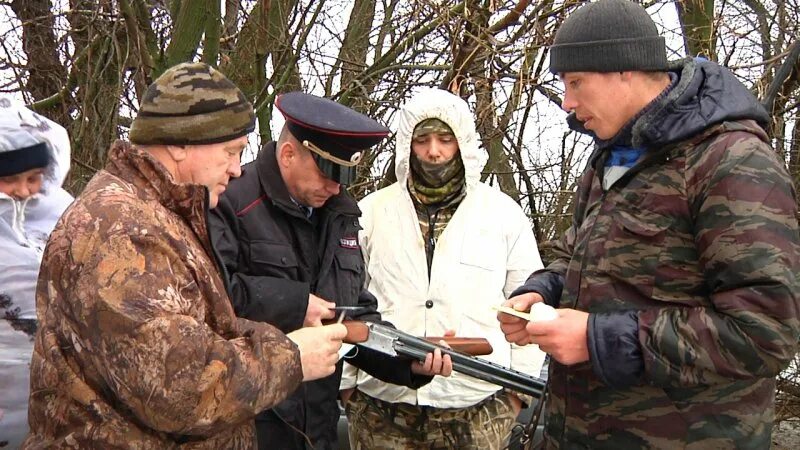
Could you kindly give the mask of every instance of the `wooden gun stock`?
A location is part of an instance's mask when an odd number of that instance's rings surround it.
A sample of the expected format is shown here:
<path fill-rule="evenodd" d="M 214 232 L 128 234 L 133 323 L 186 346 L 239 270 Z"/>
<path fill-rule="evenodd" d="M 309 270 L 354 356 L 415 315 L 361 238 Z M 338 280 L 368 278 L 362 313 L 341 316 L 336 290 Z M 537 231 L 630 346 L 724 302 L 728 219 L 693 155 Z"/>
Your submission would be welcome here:
<path fill-rule="evenodd" d="M 365 323 L 361 321 L 350 321 L 346 320 L 341 323 L 347 328 L 347 334 L 343 341 L 343 342 L 351 344 L 357 344 L 366 341 L 369 336 L 369 329 Z"/>
<path fill-rule="evenodd" d="M 490 343 L 484 338 L 448 337 L 424 337 L 425 341 L 438 345 L 440 341 L 445 341 L 453 350 L 473 356 L 478 356 L 491 354 L 493 349 Z M 350 344 L 357 344 L 366 341 L 369 337 L 369 329 L 365 323 L 361 321 L 347 321 L 341 322 L 347 329 L 347 335 L 343 341 Z"/>
<path fill-rule="evenodd" d="M 441 341 L 445 341 L 453 350 L 474 356 L 490 355 L 493 351 L 493 348 L 489 342 L 489 341 L 484 338 L 447 337 L 425 337 L 424 339 L 432 343 L 437 344 Z"/>

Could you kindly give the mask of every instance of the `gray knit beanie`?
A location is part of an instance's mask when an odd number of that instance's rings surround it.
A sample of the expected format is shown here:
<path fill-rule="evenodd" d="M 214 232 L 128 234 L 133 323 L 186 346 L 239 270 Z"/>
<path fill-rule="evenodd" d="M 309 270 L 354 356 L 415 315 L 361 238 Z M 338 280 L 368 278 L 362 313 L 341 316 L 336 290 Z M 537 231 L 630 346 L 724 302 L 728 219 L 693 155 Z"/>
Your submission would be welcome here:
<path fill-rule="evenodd" d="M 132 124 L 128 138 L 133 144 L 146 145 L 158 144 L 173 145 L 208 144 L 229 141 L 248 134 L 255 129 L 255 118 L 253 106 L 236 86 L 220 72 L 204 63 L 182 63 L 168 69 L 149 86 L 143 96 L 138 114 Z"/>
<path fill-rule="evenodd" d="M 569 72 L 666 71 L 668 67 L 664 37 L 659 36 L 655 23 L 641 5 L 627 0 L 600 0 L 581 7 L 566 19 L 556 33 L 553 44 L 550 49 L 550 71 L 555 74 Z"/>

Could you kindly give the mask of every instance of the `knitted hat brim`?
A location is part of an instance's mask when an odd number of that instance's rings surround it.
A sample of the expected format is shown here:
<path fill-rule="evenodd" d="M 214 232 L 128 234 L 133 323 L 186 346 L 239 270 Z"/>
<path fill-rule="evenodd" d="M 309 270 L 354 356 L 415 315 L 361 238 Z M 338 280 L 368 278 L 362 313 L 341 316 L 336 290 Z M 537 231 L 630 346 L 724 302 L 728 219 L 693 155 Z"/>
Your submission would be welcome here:
<path fill-rule="evenodd" d="M 550 71 L 555 74 L 573 72 L 610 72 L 633 71 L 665 71 L 669 68 L 665 50 L 665 39 L 660 36 L 649 37 L 557 44 L 550 47 Z"/>
<path fill-rule="evenodd" d="M 235 107 L 230 107 L 216 111 L 193 115 L 182 115 L 178 116 L 147 113 L 140 113 L 136 118 L 131 127 L 129 139 L 133 144 L 142 145 L 196 145 L 211 144 L 229 141 L 247 135 L 255 130 L 255 117 L 251 106 L 248 102 Z"/>
<path fill-rule="evenodd" d="M 51 160 L 50 151 L 46 142 L 41 142 L 28 147 L 10 151 L 0 152 L 0 177 L 15 175 L 34 169 L 47 167 Z"/>

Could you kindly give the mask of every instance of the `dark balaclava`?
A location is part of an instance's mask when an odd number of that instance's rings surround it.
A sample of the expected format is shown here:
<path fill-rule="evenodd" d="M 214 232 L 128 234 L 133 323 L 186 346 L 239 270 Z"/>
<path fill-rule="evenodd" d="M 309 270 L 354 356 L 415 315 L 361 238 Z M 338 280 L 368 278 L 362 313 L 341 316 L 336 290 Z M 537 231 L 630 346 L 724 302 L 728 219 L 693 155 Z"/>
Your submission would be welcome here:
<path fill-rule="evenodd" d="M 411 181 L 412 192 L 421 203 L 428 206 L 449 204 L 455 200 L 463 198 L 465 190 L 465 168 L 459 151 L 451 160 L 440 164 L 435 164 L 420 160 L 412 151 L 410 157 Z M 428 134 L 454 134 L 451 128 L 445 123 L 438 119 L 432 118 L 421 121 L 415 128 L 411 139 Z"/>

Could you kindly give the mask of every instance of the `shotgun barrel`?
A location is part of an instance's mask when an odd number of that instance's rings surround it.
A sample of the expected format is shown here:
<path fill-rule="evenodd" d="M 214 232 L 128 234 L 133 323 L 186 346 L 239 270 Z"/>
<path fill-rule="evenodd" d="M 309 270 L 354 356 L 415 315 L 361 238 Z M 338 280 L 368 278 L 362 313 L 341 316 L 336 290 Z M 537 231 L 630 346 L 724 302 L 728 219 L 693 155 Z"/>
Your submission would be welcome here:
<path fill-rule="evenodd" d="M 376 323 L 362 322 L 368 329 L 368 337 L 357 344 L 388 354 L 405 356 L 420 361 L 424 361 L 427 354 L 438 348 L 444 354 L 450 355 L 453 365 L 453 370 L 497 385 L 511 390 L 530 395 L 537 398 L 541 398 L 545 387 L 545 381 L 539 378 L 451 349 L 393 328 Z"/>

